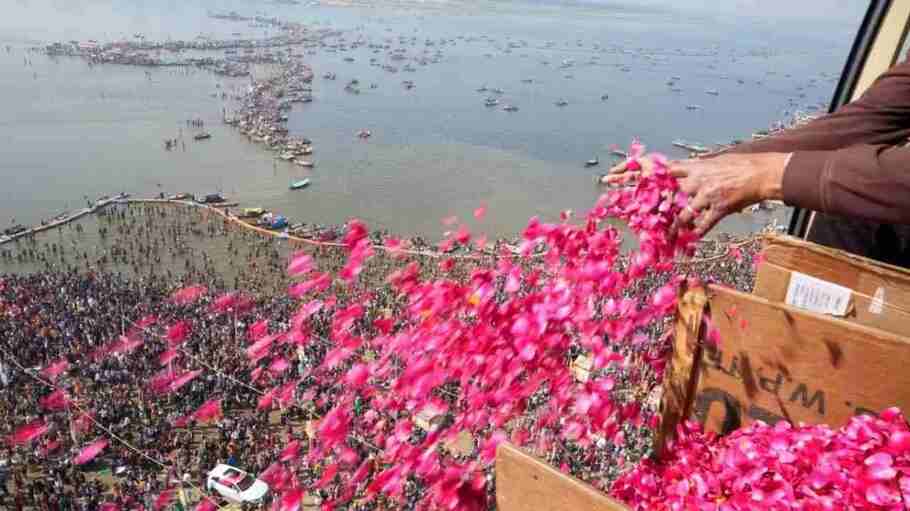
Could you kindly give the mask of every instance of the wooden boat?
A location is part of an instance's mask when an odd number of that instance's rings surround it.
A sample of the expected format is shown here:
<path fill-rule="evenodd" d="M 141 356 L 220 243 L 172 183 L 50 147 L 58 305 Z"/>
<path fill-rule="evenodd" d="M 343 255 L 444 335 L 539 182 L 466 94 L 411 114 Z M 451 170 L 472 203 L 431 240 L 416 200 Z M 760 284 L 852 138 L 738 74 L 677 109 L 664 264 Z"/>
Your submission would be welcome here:
<path fill-rule="evenodd" d="M 255 208 L 244 208 L 241 214 L 241 218 L 256 218 L 262 216 L 265 212 L 264 208 L 257 207 Z"/>
<path fill-rule="evenodd" d="M 302 167 L 310 168 L 314 167 L 314 162 L 308 160 L 304 160 L 296 159 L 294 163 Z"/>
<path fill-rule="evenodd" d="M 209 139 L 213 136 L 209 133 L 207 132 L 203 132 L 195 135 L 194 136 L 194 140 L 199 141 Z"/>
<path fill-rule="evenodd" d="M 672 144 L 677 147 L 690 151 L 697 154 L 702 154 L 710 152 L 710 148 L 700 144 L 693 143 L 687 142 L 683 140 L 678 139 L 673 141 L 672 140 Z"/>
<path fill-rule="evenodd" d="M 310 180 L 307 178 L 302 180 L 291 183 L 290 188 L 292 190 L 296 190 L 301 189 L 306 187 L 310 185 Z"/>

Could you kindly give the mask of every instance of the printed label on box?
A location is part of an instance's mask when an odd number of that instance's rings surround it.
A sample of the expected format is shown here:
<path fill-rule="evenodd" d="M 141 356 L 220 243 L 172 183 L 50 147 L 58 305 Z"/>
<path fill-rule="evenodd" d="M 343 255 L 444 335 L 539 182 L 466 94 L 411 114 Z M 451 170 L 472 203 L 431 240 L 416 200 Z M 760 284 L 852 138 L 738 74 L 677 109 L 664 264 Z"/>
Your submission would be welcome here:
<path fill-rule="evenodd" d="M 791 275 L 786 297 L 786 304 L 813 312 L 841 317 L 845 316 L 849 310 L 852 293 L 851 289 L 794 271 Z"/>

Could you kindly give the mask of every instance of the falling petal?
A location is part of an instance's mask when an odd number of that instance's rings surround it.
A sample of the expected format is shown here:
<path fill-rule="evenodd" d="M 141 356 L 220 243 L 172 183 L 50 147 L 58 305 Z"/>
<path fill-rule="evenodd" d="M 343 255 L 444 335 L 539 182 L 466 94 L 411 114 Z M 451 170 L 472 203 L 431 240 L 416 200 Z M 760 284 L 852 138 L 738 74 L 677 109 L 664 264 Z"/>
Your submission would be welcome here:
<path fill-rule="evenodd" d="M 175 392 L 197 377 L 202 373 L 202 370 L 194 370 L 183 374 L 172 381 L 168 386 L 168 392 Z"/>
<path fill-rule="evenodd" d="M 215 511 L 218 507 L 214 501 L 207 497 L 203 497 L 194 509 L 194 511 Z"/>
<path fill-rule="evenodd" d="M 310 272 L 314 269 L 314 261 L 312 257 L 304 252 L 298 252 L 292 256 L 286 272 L 291 276 L 299 276 L 304 275 Z"/>
<path fill-rule="evenodd" d="M 174 489 L 166 489 L 158 495 L 153 504 L 154 511 L 161 511 L 167 508 L 172 502 L 174 497 L 175 491 Z"/>
<path fill-rule="evenodd" d="M 100 454 L 108 445 L 108 439 L 99 439 L 83 448 L 72 462 L 76 465 L 82 465 L 88 463 Z"/>
<path fill-rule="evenodd" d="M 59 389 L 40 399 L 39 404 L 44 408 L 50 411 L 57 411 L 66 409 L 71 402 L 62 389 Z"/>
<path fill-rule="evenodd" d="M 288 462 L 299 458 L 301 445 L 300 441 L 294 440 L 287 445 L 281 452 L 279 455 L 279 460 L 283 462 Z"/>
<path fill-rule="evenodd" d="M 294 488 L 283 493 L 278 502 L 278 511 L 298 511 L 305 494 L 303 490 L 299 488 Z"/>
<path fill-rule="evenodd" d="M 175 349 L 171 349 L 162 353 L 159 357 L 159 363 L 162 367 L 167 365 L 180 356 L 180 352 Z"/>
<path fill-rule="evenodd" d="M 8 442 L 14 446 L 28 443 L 48 432 L 49 427 L 43 420 L 39 419 L 22 426 L 15 430 L 13 434 L 8 437 Z"/>
<path fill-rule="evenodd" d="M 51 364 L 47 367 L 42 370 L 40 374 L 46 378 L 50 381 L 53 382 L 63 373 L 68 369 L 69 365 L 68 361 L 65 359 L 61 359 Z"/>
<path fill-rule="evenodd" d="M 219 418 L 222 414 L 221 403 L 221 399 L 211 399 L 199 407 L 192 415 L 193 418 L 198 421 L 204 423 Z"/>
<path fill-rule="evenodd" d="M 165 336 L 168 341 L 169 345 L 173 346 L 178 345 L 186 339 L 190 331 L 191 324 L 187 321 L 179 321 L 168 327 Z"/>
<path fill-rule="evenodd" d="M 189 286 L 181 289 L 175 292 L 171 295 L 171 299 L 174 303 L 182 305 L 187 305 L 196 301 L 207 293 L 207 287 L 200 285 L 196 285 L 194 286 Z"/>

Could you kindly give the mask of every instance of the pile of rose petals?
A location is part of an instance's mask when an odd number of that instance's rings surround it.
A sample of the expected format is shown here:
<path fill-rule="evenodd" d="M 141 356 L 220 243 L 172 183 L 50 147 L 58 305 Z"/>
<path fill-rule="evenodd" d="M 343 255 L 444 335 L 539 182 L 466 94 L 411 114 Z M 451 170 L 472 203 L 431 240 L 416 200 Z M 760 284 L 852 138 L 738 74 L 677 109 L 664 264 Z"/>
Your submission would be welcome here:
<path fill-rule="evenodd" d="M 785 422 L 770 426 L 760 422 L 723 437 L 702 433 L 698 425 L 690 424 L 680 428 L 678 439 L 661 461 L 645 461 L 614 483 L 611 493 L 637 510 L 815 510 L 876 509 L 899 510 L 910 509 L 910 430 L 900 410 L 891 407 L 877 417 L 868 415 L 855 416 L 845 427 L 835 430 L 823 425 L 807 425 L 793 426 Z"/>

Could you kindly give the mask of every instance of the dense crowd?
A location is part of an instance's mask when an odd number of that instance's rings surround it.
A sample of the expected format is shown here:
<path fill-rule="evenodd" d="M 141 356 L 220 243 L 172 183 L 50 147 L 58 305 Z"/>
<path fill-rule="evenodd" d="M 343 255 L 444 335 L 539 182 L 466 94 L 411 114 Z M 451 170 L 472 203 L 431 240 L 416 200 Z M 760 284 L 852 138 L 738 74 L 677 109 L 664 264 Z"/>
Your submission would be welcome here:
<path fill-rule="evenodd" d="M 331 404 L 317 399 L 278 411 L 255 409 L 259 397 L 250 365 L 243 354 L 248 345 L 247 330 L 255 322 L 269 317 L 273 332 L 286 328 L 297 302 L 287 296 L 286 255 L 291 249 L 202 212 L 167 207 L 134 205 L 110 210 L 97 221 L 97 246 L 86 249 L 84 228 L 70 227 L 56 236 L 20 241 L 13 250 L 3 249 L 3 261 L 38 259 L 52 270 L 0 276 L 0 345 L 2 361 L 0 372 L 0 436 L 7 436 L 15 427 L 41 416 L 51 425 L 51 431 L 32 446 L 4 447 L 0 454 L 1 502 L 11 509 L 73 509 L 93 511 L 106 501 L 131 509 L 137 504 L 151 510 L 152 500 L 169 486 L 184 484 L 205 488 L 206 472 L 217 464 L 227 462 L 255 474 L 265 470 L 291 440 L 307 441 L 306 422 L 322 416 Z M 698 263 L 686 263 L 686 272 L 745 288 L 751 287 L 751 255 L 757 243 L 746 242 L 733 249 L 721 242 L 705 245 Z M 157 358 L 166 350 L 163 327 L 179 319 L 190 319 L 193 328 L 181 354 L 167 369 L 175 371 L 201 369 L 203 373 L 178 392 L 164 396 L 153 395 L 146 383 L 162 370 Z M 395 311 L 398 300 L 384 279 L 392 271 L 415 259 L 378 255 L 366 267 L 359 287 L 338 289 L 337 298 L 343 302 L 346 293 L 370 292 L 371 317 Z M 310 368 L 321 361 L 330 345 L 316 341 L 304 349 L 285 348 L 284 357 L 295 365 L 287 372 L 268 375 L 270 387 L 298 378 L 297 395 L 305 395 L 315 383 L 306 377 Z M 69 362 L 69 371 L 55 382 L 74 399 L 75 405 L 51 413 L 41 407 L 41 400 L 53 390 L 40 380 L 39 371 L 60 360 Z M 233 314 L 213 314 L 211 297 L 226 289 L 244 289 L 252 301 L 250 307 Z M 223 418 L 212 424 L 174 425 L 214 395 L 223 398 Z M 75 453 L 87 442 L 114 434 L 118 439 L 94 462 L 81 468 L 70 463 Z M 601 472 L 615 478 L 617 469 L 590 463 L 590 458 L 572 445 L 551 455 L 551 463 L 585 463 L 584 473 Z M 212 290 L 207 299 L 192 305 L 179 305 L 168 299 L 175 289 L 197 282 Z M 131 353 L 97 357 L 98 349 L 122 335 L 142 337 L 145 343 Z M 334 272 L 343 266 L 346 254 L 339 249 L 325 248 L 312 251 L 319 267 Z M 314 338 L 327 339 L 332 316 L 316 314 L 311 318 Z M 451 270 L 433 260 L 421 270 L 432 275 Z M 141 319 L 156 316 L 157 324 L 140 331 Z M 311 482 L 318 475 L 301 469 L 297 479 Z M 97 424 L 83 417 L 90 410 Z"/>

